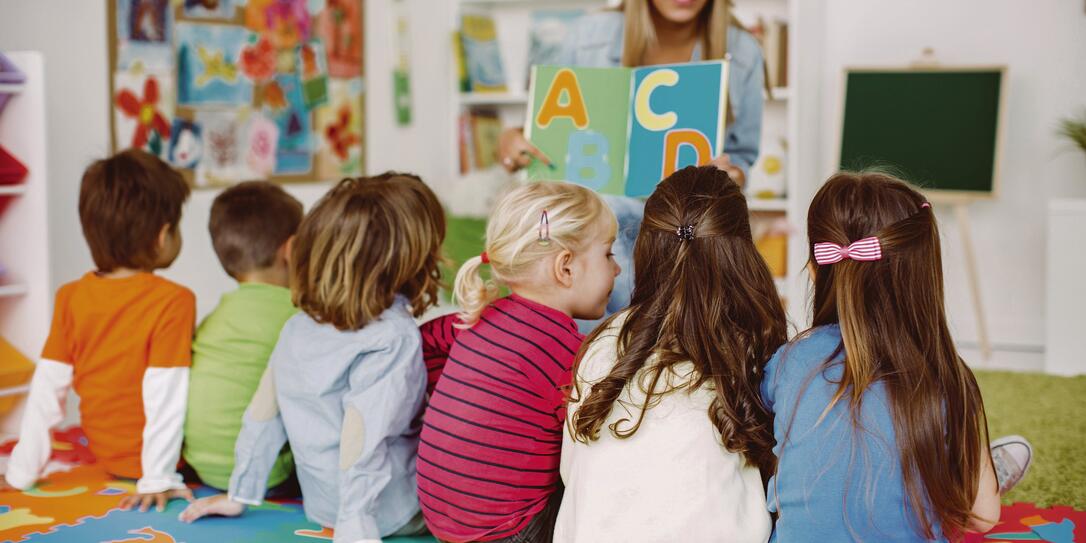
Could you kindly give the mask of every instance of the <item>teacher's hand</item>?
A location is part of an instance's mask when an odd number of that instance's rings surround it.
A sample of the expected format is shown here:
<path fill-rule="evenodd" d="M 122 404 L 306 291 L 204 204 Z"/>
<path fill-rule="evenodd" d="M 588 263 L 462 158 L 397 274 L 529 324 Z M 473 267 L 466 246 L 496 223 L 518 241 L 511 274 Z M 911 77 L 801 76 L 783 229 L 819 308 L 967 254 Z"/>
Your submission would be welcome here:
<path fill-rule="evenodd" d="M 510 128 L 503 131 L 500 135 L 498 149 L 498 159 L 507 172 L 511 173 L 525 167 L 532 162 L 533 157 L 550 166 L 552 161 L 525 138 L 521 128 Z"/>
<path fill-rule="evenodd" d="M 723 153 L 708 163 L 713 165 L 728 174 L 730 178 L 734 181 L 742 188 L 745 184 L 745 175 L 743 171 L 739 166 L 735 165 L 730 161 L 730 157 L 727 153 Z"/>

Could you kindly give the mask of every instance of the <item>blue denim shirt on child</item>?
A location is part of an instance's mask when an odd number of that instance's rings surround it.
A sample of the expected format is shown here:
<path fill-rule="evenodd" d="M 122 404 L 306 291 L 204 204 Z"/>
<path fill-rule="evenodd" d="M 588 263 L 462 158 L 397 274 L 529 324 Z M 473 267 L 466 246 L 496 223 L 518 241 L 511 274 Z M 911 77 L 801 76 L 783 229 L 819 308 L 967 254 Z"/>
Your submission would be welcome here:
<path fill-rule="evenodd" d="M 726 127 L 724 150 L 730 157 L 731 162 L 747 173 L 758 157 L 760 146 L 763 108 L 764 62 L 760 46 L 751 34 L 733 25 L 727 33 L 727 49 L 730 61 L 728 81 L 729 91 L 729 104 L 734 118 Z M 621 65 L 625 17 L 621 11 L 604 11 L 584 16 L 577 21 L 564 45 L 557 64 L 588 67 L 616 67 Z M 634 282 L 632 256 L 633 248 L 644 213 L 643 200 L 628 197 L 604 195 L 605 199 L 615 213 L 619 224 L 619 231 L 613 247 L 614 257 L 623 270 L 617 278 L 607 309 L 607 316 L 629 305 Z M 589 332 L 600 321 L 578 321 L 582 332 Z M 691 62 L 703 59 L 700 41 L 692 53 Z"/>
<path fill-rule="evenodd" d="M 918 531 L 914 510 L 909 506 L 904 488 L 900 458 L 886 387 L 879 381 L 865 391 L 859 420 L 863 428 L 854 427 L 847 398 L 839 400 L 827 413 L 823 414 L 836 392 L 845 366 L 840 326 L 828 325 L 816 328 L 808 335 L 782 347 L 768 362 L 761 390 L 763 399 L 774 415 L 775 453 L 779 460 L 777 472 L 769 481 L 767 500 L 770 511 L 780 513 L 770 541 L 799 542 L 854 541 L 913 542 L 926 541 Z M 942 542 L 941 532 L 937 524 L 932 528 Z M 824 366 L 832 355 L 833 361 Z"/>
<path fill-rule="evenodd" d="M 282 447 L 289 439 L 303 496 L 305 514 L 312 521 L 335 529 L 335 543 L 377 540 L 402 528 L 420 511 L 416 491 L 416 460 L 419 430 L 417 420 L 424 400 L 426 381 L 419 331 L 401 295 L 377 320 L 356 331 L 340 331 L 330 324 L 320 324 L 304 313 L 288 319 L 270 358 L 268 370 L 245 415 L 235 449 L 236 463 L 230 482 L 230 497 L 236 501 L 254 505 L 261 504 L 269 473 Z"/>

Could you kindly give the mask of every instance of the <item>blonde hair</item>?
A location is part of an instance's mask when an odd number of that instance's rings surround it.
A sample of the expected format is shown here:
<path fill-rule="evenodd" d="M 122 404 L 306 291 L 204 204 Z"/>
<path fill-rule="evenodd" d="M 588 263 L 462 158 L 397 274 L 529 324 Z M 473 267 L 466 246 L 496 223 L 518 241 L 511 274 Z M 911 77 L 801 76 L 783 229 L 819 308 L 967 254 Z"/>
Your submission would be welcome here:
<path fill-rule="evenodd" d="M 498 297 L 498 283 L 510 284 L 525 279 L 532 266 L 540 260 L 563 250 L 578 251 L 602 231 L 612 236 L 617 230 L 617 221 L 614 214 L 596 193 L 580 185 L 562 182 L 537 182 L 518 187 L 505 195 L 499 202 L 488 220 L 485 247 L 492 273 L 492 280 L 484 280 L 479 272 L 483 262 L 481 256 L 475 256 L 465 262 L 456 275 L 453 292 L 454 301 L 462 308 L 459 317 L 464 326 L 470 326 L 477 322 L 487 305 Z M 547 214 L 548 226 L 540 227 L 544 210 Z M 540 242 L 542 235 L 547 235 L 548 242 Z"/>
<path fill-rule="evenodd" d="M 625 0 L 620 8 L 625 13 L 625 22 L 622 64 L 628 67 L 642 66 L 646 52 L 656 41 L 656 34 L 651 15 L 651 0 Z M 702 41 L 702 56 L 704 60 L 724 59 L 727 52 L 727 33 L 733 17 L 730 7 L 732 0 L 708 0 L 708 4 L 699 15 L 699 31 Z"/>
<path fill-rule="evenodd" d="M 328 323 L 341 330 L 358 330 L 379 317 L 382 312 L 391 306 L 397 293 L 407 297 L 415 317 L 421 316 L 426 309 L 436 304 L 440 280 L 441 246 L 445 236 L 444 212 L 432 190 L 415 175 L 387 172 L 378 176 L 343 180 L 322 197 L 302 221 L 292 246 L 291 277 L 293 303 L 317 322 Z"/>

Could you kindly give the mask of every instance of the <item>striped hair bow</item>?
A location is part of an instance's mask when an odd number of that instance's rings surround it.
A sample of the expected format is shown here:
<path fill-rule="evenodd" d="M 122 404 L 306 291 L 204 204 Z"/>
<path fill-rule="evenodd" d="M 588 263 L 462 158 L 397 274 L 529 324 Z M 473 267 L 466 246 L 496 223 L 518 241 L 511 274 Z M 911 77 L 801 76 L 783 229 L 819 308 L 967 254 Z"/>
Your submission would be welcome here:
<path fill-rule="evenodd" d="M 814 243 L 814 254 L 816 263 L 820 265 L 833 264 L 849 258 L 856 261 L 874 261 L 882 258 L 881 245 L 877 237 L 868 237 L 856 241 L 846 246 L 841 246 L 831 242 Z"/>

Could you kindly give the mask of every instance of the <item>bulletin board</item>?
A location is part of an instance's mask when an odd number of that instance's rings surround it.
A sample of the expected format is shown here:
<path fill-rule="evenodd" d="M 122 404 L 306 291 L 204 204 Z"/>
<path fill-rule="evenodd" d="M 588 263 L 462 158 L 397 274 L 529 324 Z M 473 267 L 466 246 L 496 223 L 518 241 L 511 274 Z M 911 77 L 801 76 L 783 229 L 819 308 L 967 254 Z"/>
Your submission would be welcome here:
<path fill-rule="evenodd" d="M 143 148 L 178 168 L 195 187 L 222 187 L 252 178 L 288 182 L 319 181 L 361 175 L 364 167 L 364 125 L 363 0 L 108 0 L 111 128 L 113 149 Z"/>

